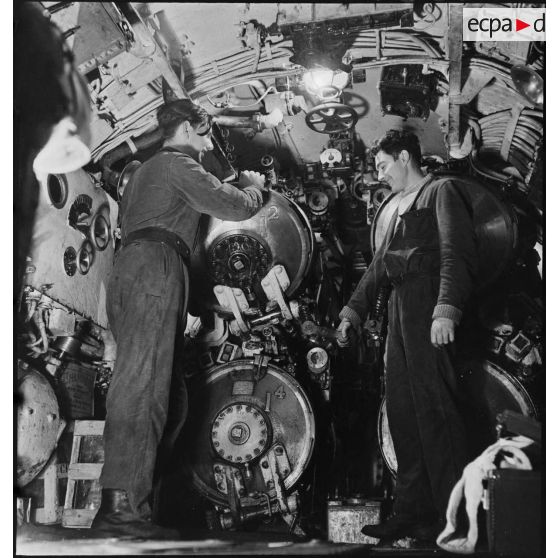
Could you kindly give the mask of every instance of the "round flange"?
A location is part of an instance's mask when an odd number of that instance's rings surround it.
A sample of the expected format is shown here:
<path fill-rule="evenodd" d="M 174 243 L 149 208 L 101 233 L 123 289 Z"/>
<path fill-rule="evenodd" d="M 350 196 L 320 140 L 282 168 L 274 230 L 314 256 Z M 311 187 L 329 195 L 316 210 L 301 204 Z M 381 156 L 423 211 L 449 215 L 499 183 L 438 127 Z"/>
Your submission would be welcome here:
<path fill-rule="evenodd" d="M 104 212 L 98 211 L 91 222 L 90 229 L 90 239 L 98 251 L 102 251 L 107 247 L 111 239 L 111 235 L 110 224 Z"/>
<path fill-rule="evenodd" d="M 65 175 L 49 174 L 47 180 L 47 190 L 50 202 L 57 209 L 63 208 L 66 203 L 68 196 L 68 184 Z"/>
<path fill-rule="evenodd" d="M 270 429 L 263 413 L 253 405 L 238 403 L 227 405 L 215 418 L 211 429 L 211 443 L 216 453 L 223 459 L 231 463 L 242 464 L 250 462 L 267 449 L 270 439 Z"/>
<path fill-rule="evenodd" d="M 314 239 L 311 225 L 304 211 L 294 202 L 283 195 L 271 190 L 264 206 L 251 218 L 241 222 L 224 221 L 211 217 L 203 217 L 200 221 L 200 238 L 204 238 L 203 244 L 192 254 L 191 269 L 199 281 L 207 281 L 208 274 L 212 285 L 218 284 L 245 289 L 249 287 L 260 297 L 265 297 L 261 287 L 261 281 L 274 265 L 279 264 L 285 266 L 290 282 L 285 294 L 289 297 L 297 290 L 310 270 L 314 249 Z"/>
<path fill-rule="evenodd" d="M 331 102 L 316 106 L 307 113 L 305 119 L 307 125 L 314 131 L 319 133 L 330 134 L 346 131 L 354 128 L 358 120 L 358 116 L 355 110 L 351 107 L 344 104 Z"/>
<path fill-rule="evenodd" d="M 284 451 L 289 464 L 289 472 L 282 471 L 285 490 L 291 490 L 308 466 L 311 458 L 315 440 L 315 420 L 310 402 L 304 390 L 289 373 L 270 362 L 267 367 L 266 373 L 258 382 L 254 382 L 254 361 L 250 359 L 239 359 L 213 368 L 205 374 L 197 376 L 190 384 L 191 396 L 189 411 L 191 421 L 187 421 L 184 432 L 185 472 L 195 488 L 208 499 L 219 506 L 228 506 L 228 496 L 215 487 L 214 465 L 218 463 L 240 468 L 247 465 L 252 475 L 246 480 L 248 492 L 263 492 L 267 490 L 266 479 L 259 473 L 265 457 L 274 446 L 280 446 Z M 259 442 L 265 436 L 261 431 L 266 429 L 269 434 L 263 446 Z M 255 456 L 252 460 L 248 460 L 247 455 Z M 264 420 L 264 425 L 260 424 L 261 416 Z"/>
<path fill-rule="evenodd" d="M 325 192 L 317 190 L 309 194 L 307 202 L 310 210 L 314 215 L 321 215 L 327 212 L 329 204 L 329 198 Z"/>
<path fill-rule="evenodd" d="M 272 265 L 272 257 L 267 243 L 250 234 L 230 234 L 218 239 L 211 247 L 208 253 L 209 271 L 211 277 L 216 284 L 222 284 L 233 287 L 241 288 L 249 286 L 253 287 L 254 282 L 258 283 L 269 271 Z"/>
<path fill-rule="evenodd" d="M 89 240 L 85 240 L 82 245 L 77 255 L 77 264 L 79 272 L 84 275 L 88 273 L 94 262 L 95 251 L 92 244 Z"/>

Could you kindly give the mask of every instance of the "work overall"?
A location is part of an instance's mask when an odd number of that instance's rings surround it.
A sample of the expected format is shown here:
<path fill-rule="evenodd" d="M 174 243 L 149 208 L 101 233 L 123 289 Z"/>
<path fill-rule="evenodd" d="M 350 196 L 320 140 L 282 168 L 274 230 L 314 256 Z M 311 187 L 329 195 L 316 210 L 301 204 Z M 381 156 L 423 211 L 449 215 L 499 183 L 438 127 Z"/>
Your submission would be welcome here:
<path fill-rule="evenodd" d="M 105 443 L 105 462 L 100 481 L 103 488 L 119 488 L 127 491 L 132 506 L 145 518 L 150 517 L 152 504 L 150 500 L 155 470 L 168 468 L 175 440 L 186 417 L 187 407 L 187 395 L 183 371 L 180 367 L 186 316 L 186 302 L 188 298 L 188 272 L 182 257 L 165 243 L 139 240 L 125 247 L 118 253 L 108 287 L 107 308 L 110 325 L 117 344 L 117 355 L 115 369 L 107 399 L 107 418 L 104 435 Z"/>
<path fill-rule="evenodd" d="M 431 342 L 432 312 L 437 303 L 440 286 L 440 252 L 438 228 L 433 208 L 416 208 L 418 196 L 409 210 L 401 215 L 396 227 L 396 215 L 388 232 L 383 260 L 388 278 L 393 286 L 388 305 L 388 331 L 386 347 L 386 409 L 398 465 L 395 498 L 395 512 L 412 520 L 427 521 L 444 517 L 449 495 L 466 462 L 466 443 L 464 426 L 456 406 L 456 378 L 451 356 L 452 345 L 436 349 Z"/>
<path fill-rule="evenodd" d="M 220 181 L 197 162 L 195 154 L 168 147 L 155 154 L 137 170 L 126 187 L 121 204 L 123 247 L 116 257 L 107 292 L 107 315 L 117 346 L 117 357 L 107 399 L 107 414 L 104 434 L 105 460 L 100 480 L 103 489 L 120 489 L 126 491 L 133 510 L 145 518 L 151 516 L 153 483 L 166 472 L 172 461 L 172 450 L 186 416 L 186 390 L 181 362 L 190 283 L 182 244 L 192 249 L 202 212 L 221 219 L 239 221 L 250 218 L 262 206 L 262 195 L 258 188 L 249 186 L 241 190 Z"/>

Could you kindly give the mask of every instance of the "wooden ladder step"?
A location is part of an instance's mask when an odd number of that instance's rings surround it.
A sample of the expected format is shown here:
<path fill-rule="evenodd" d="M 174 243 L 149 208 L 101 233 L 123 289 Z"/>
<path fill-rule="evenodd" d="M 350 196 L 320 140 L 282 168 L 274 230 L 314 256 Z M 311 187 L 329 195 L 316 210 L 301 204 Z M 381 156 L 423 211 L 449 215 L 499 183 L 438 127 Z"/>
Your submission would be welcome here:
<path fill-rule="evenodd" d="M 84 420 L 76 420 L 74 424 L 72 450 L 67 475 L 68 480 L 64 507 L 62 518 L 62 526 L 70 528 L 86 528 L 90 527 L 98 508 L 98 503 L 88 502 L 87 507 L 82 509 L 75 508 L 75 502 L 77 482 L 82 481 L 91 483 L 90 491 L 100 490 L 99 479 L 103 463 L 87 463 L 79 462 L 83 443 L 87 437 L 102 437 L 104 429 L 104 421 Z"/>

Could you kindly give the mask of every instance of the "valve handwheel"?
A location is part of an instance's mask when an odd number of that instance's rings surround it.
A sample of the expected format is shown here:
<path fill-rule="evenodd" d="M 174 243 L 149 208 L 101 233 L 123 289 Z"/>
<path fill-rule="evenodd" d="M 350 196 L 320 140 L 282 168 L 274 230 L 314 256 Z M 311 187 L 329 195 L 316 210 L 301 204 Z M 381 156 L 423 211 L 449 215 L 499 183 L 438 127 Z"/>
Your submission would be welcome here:
<path fill-rule="evenodd" d="M 357 113 L 352 107 L 338 103 L 326 103 L 317 106 L 310 110 L 306 115 L 306 124 L 315 132 L 328 134 L 337 133 L 351 129 L 355 126 L 358 119 Z"/>

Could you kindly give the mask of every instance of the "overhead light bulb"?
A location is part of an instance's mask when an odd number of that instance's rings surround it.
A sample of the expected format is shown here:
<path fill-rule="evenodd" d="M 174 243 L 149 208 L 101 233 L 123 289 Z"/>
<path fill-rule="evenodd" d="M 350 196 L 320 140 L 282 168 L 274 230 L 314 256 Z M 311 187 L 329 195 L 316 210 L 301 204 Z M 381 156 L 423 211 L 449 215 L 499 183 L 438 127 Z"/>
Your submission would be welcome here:
<path fill-rule="evenodd" d="M 334 71 L 327 68 L 320 67 L 311 69 L 304 74 L 302 79 L 307 91 L 311 94 L 316 96 L 322 100 L 335 100 L 342 92 L 343 88 L 347 85 L 349 78 L 349 74 L 341 70 Z"/>
<path fill-rule="evenodd" d="M 307 72 L 308 80 L 309 84 L 312 89 L 319 89 L 332 84 L 334 74 L 333 70 L 325 69 L 314 69 Z"/>

